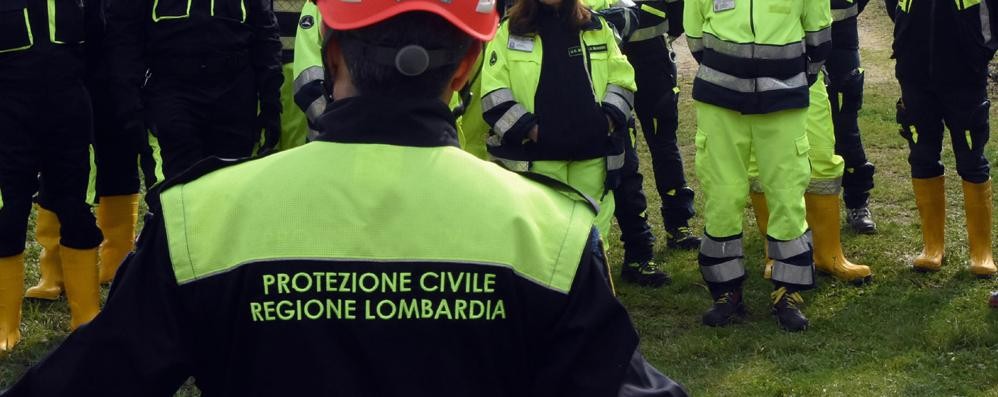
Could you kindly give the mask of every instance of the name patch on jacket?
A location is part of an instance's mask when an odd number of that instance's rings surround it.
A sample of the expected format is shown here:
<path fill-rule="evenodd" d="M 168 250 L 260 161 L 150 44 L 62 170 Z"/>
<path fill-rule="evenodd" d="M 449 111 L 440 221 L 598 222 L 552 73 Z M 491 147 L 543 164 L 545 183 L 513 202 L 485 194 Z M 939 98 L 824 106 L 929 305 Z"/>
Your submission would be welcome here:
<path fill-rule="evenodd" d="M 498 291 L 499 278 L 496 273 L 485 271 L 393 271 L 308 271 L 288 273 L 264 273 L 258 279 L 263 299 L 249 302 L 249 315 L 253 322 L 343 320 L 369 321 L 446 320 L 494 321 L 507 319 L 506 304 Z"/>
<path fill-rule="evenodd" d="M 713 5 L 713 12 L 719 12 L 731 10 L 735 8 L 735 0 L 714 0 Z"/>
<path fill-rule="evenodd" d="M 581 46 L 573 46 L 568 49 L 568 55 L 569 57 L 573 57 L 582 56 L 583 52 Z"/>
<path fill-rule="evenodd" d="M 508 41 L 508 48 L 512 50 L 524 52 L 532 52 L 534 45 L 534 38 L 530 37 L 522 36 L 518 36 L 510 35 Z"/>
<path fill-rule="evenodd" d="M 587 46 L 587 51 L 590 53 L 607 52 L 608 48 L 606 44 L 598 44 L 600 45 Z"/>

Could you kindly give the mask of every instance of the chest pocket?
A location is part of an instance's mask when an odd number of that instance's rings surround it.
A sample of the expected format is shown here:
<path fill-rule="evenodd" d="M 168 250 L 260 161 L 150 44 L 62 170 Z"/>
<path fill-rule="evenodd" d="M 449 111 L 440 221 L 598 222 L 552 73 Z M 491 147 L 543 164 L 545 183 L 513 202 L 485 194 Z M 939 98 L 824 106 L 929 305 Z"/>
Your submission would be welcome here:
<path fill-rule="evenodd" d="M 11 52 L 30 48 L 33 44 L 33 37 L 29 20 L 27 5 L 27 0 L 4 0 L 0 2 L 0 53 Z"/>
<path fill-rule="evenodd" d="M 83 0 L 47 0 L 47 8 L 50 22 L 50 39 L 53 43 L 64 44 L 75 44 L 82 43 L 85 38 L 85 16 Z"/>
<path fill-rule="evenodd" d="M 539 83 L 541 54 L 536 54 L 532 52 L 526 52 L 509 49 L 507 53 L 508 65 L 508 71 L 510 78 L 510 87 L 516 96 L 524 95 L 536 92 Z M 525 105 L 533 104 L 533 98 L 518 98 L 518 102 Z M 533 111 L 533 106 L 528 106 L 528 111 Z M 540 49 L 536 48 L 532 51 L 537 51 Z"/>
<path fill-rule="evenodd" d="M 193 1 L 210 2 L 209 7 L 211 16 L 245 23 L 247 14 L 244 0 L 154 0 L 152 17 L 155 23 L 166 20 L 182 19 L 189 18 Z"/>

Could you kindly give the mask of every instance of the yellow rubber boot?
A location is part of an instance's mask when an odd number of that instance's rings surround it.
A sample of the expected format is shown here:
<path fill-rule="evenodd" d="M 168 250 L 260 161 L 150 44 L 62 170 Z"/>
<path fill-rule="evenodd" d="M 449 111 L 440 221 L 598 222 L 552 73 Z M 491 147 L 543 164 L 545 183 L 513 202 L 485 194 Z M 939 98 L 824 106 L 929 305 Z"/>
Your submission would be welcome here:
<path fill-rule="evenodd" d="M 38 206 L 38 215 L 36 221 L 36 239 L 42 248 L 39 258 L 40 277 L 38 284 L 28 289 L 24 294 L 26 298 L 49 300 L 57 300 L 63 292 L 63 278 L 60 257 L 60 241 L 61 235 L 60 231 L 61 225 L 55 213 Z"/>
<path fill-rule="evenodd" d="M 765 196 L 763 193 L 755 192 L 750 192 L 750 198 L 758 227 L 764 246 L 765 258 L 764 279 L 770 279 L 771 277 L 773 263 L 768 254 L 768 247 L 767 232 L 769 212 Z"/>
<path fill-rule="evenodd" d="M 842 250 L 840 234 L 840 218 L 839 199 L 838 195 L 823 195 L 808 193 L 805 195 L 806 209 L 806 220 L 811 229 L 814 243 L 814 263 L 817 270 L 830 274 L 840 280 L 852 282 L 861 282 L 868 281 L 872 276 L 872 271 L 868 266 L 853 264 L 845 258 Z"/>
<path fill-rule="evenodd" d="M 62 267 L 64 276 L 65 290 L 71 313 L 71 329 L 74 330 L 80 326 L 92 320 L 99 313 L 99 289 L 97 264 L 98 256 L 97 248 L 82 250 L 61 246 Z"/>
<path fill-rule="evenodd" d="M 963 181 L 963 187 L 970 254 L 970 272 L 979 277 L 993 277 L 998 271 L 993 260 L 992 247 L 992 214 L 993 210 L 992 191 L 992 184 L 990 180 L 983 183 L 975 184 Z"/>
<path fill-rule="evenodd" d="M 20 331 L 21 307 L 23 299 L 24 279 L 24 267 L 23 254 L 0 258 L 0 353 L 8 353 L 20 341 L 21 337 Z"/>
<path fill-rule="evenodd" d="M 943 176 L 922 179 L 916 178 L 912 179 L 916 202 L 921 221 L 921 228 L 924 245 L 921 254 L 913 260 L 914 270 L 934 272 L 941 269 L 944 250 L 945 205 L 946 207 L 944 180 Z"/>
<path fill-rule="evenodd" d="M 115 275 L 118 268 L 127 255 L 134 249 L 135 229 L 138 216 L 139 194 L 133 195 L 104 196 L 100 198 L 100 203 L 97 209 L 97 223 L 104 236 L 104 240 L 99 249 L 99 280 L 102 285 L 111 282 Z"/>

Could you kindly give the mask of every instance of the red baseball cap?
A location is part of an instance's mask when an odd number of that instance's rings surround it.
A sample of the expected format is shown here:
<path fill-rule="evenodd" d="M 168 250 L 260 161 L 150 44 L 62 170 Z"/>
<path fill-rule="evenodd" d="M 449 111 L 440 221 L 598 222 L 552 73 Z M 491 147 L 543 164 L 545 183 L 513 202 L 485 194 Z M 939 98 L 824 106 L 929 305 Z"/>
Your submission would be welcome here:
<path fill-rule="evenodd" d="M 496 11 L 496 0 L 317 0 L 317 4 L 323 20 L 333 30 L 351 30 L 373 25 L 406 12 L 419 11 L 431 12 L 444 18 L 463 31 L 478 40 L 487 41 L 493 37 L 498 27 L 499 17 Z"/>

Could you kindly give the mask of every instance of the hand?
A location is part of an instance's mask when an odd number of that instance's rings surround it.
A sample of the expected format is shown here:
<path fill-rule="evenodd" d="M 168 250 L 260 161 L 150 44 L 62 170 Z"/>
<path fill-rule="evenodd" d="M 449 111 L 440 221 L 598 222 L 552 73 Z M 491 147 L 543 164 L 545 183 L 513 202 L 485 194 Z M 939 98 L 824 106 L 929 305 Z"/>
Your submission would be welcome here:
<path fill-rule="evenodd" d="M 279 116 L 275 118 L 264 113 L 262 111 L 258 118 L 258 125 L 262 132 L 264 140 L 258 151 L 258 155 L 266 155 L 274 152 L 280 142 L 281 134 L 281 128 Z"/>
<path fill-rule="evenodd" d="M 528 139 L 529 139 L 534 142 L 538 142 L 539 132 L 539 128 L 536 124 L 528 133 Z"/>

